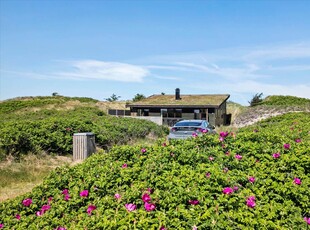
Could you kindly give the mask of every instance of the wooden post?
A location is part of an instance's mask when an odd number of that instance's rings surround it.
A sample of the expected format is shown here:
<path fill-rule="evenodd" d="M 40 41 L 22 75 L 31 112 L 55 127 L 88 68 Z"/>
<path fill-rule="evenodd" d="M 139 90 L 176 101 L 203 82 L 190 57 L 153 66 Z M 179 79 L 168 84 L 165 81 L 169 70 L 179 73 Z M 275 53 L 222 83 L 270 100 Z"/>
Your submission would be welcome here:
<path fill-rule="evenodd" d="M 90 156 L 91 154 L 95 152 L 96 149 L 95 144 L 95 137 L 93 133 L 75 133 L 73 137 L 73 159 L 74 161 L 79 160 L 83 160 Z"/>

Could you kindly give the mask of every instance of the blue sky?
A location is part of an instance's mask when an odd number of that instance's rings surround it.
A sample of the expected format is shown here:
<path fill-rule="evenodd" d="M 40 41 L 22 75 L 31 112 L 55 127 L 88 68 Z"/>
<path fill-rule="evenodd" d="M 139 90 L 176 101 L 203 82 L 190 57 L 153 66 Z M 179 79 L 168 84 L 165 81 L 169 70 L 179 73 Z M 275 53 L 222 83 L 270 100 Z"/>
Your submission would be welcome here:
<path fill-rule="evenodd" d="M 49 96 L 56 91 L 59 95 L 88 97 L 103 100 L 114 94 L 121 96 L 121 100 L 131 99 L 138 93 L 148 96 L 161 93 L 174 94 L 175 88 L 181 88 L 181 94 L 210 94 L 227 93 L 231 95 L 230 100 L 246 105 L 253 95 L 263 92 L 264 96 L 273 95 L 289 95 L 310 98 L 310 1 L 306 0 L 179 0 L 130 0 L 41 0 L 0 0 L 0 100 L 23 96 Z"/>

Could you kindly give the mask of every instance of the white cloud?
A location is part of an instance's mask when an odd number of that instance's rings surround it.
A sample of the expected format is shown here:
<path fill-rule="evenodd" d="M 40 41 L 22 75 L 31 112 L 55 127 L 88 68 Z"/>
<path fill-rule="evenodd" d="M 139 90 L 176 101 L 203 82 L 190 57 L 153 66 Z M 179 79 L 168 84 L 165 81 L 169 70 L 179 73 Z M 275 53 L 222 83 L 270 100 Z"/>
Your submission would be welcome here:
<path fill-rule="evenodd" d="M 125 82 L 142 82 L 144 77 L 150 74 L 149 73 L 148 69 L 135 65 L 125 63 L 115 62 L 108 62 L 93 60 L 83 60 L 79 61 L 75 61 L 71 62 L 71 66 L 74 70 L 67 72 L 60 72 L 55 75 L 57 75 L 65 77 L 81 79 L 94 79 L 109 80 Z"/>
<path fill-rule="evenodd" d="M 128 63 L 112 62 L 108 62 L 93 60 L 82 60 L 78 61 L 56 61 L 66 65 L 61 68 L 68 69 L 67 71 L 51 72 L 40 73 L 34 72 L 28 72 L 5 70 L 0 70 L 2 72 L 11 74 L 30 78 L 45 79 L 57 78 L 58 79 L 86 80 L 91 79 L 107 80 L 125 82 L 142 82 L 144 78 L 151 74 L 147 68 L 136 65 L 126 64 Z"/>

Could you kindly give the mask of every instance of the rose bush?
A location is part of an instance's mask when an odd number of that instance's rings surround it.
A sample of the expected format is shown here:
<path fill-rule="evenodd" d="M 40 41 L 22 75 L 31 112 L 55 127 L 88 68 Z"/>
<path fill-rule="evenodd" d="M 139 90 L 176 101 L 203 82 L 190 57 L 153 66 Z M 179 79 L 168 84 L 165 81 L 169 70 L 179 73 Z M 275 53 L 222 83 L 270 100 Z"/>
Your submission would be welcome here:
<path fill-rule="evenodd" d="M 157 144 L 150 147 L 144 146 L 116 146 L 107 154 L 95 154 L 80 164 L 73 167 L 58 168 L 31 192 L 12 200 L 0 203 L 0 223 L 4 229 L 56 229 L 61 227 L 67 229 L 266 229 L 307 229 L 310 215 L 310 156 L 310 115 L 305 113 L 295 113 L 272 118 L 253 126 L 241 129 L 237 132 L 226 136 L 223 140 L 219 140 L 219 135 L 205 135 L 187 140 L 176 140 L 163 144 L 165 140 L 159 140 Z M 47 204 L 51 207 L 42 215 L 37 217 L 35 213 Z M 81 191 L 88 191 L 88 196 L 80 196 Z M 289 149 L 284 149 L 283 144 L 291 144 Z M 25 200 L 32 201 L 28 206 L 23 204 Z M 279 153 L 281 157 L 274 158 L 273 153 Z M 70 194 L 70 199 L 64 200 L 65 194 Z M 239 154 L 243 159 L 234 158 Z M 213 161 L 208 160 L 210 156 L 214 157 Z M 298 138 L 302 142 L 294 142 Z M 14 217 L 20 215 L 19 220 Z"/>

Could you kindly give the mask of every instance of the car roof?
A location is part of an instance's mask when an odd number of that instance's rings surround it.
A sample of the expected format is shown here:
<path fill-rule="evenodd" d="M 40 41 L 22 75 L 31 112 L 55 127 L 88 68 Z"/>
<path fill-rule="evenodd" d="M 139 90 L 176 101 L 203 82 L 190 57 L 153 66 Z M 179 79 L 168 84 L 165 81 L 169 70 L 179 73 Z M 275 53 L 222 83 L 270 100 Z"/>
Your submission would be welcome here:
<path fill-rule="evenodd" d="M 201 122 L 205 122 L 205 120 L 183 120 L 181 121 L 180 121 L 174 124 L 174 126 L 199 126 L 203 123 Z"/>
<path fill-rule="evenodd" d="M 177 122 L 177 123 L 186 122 L 202 122 L 207 120 L 198 120 L 192 119 L 190 120 L 182 120 Z"/>

